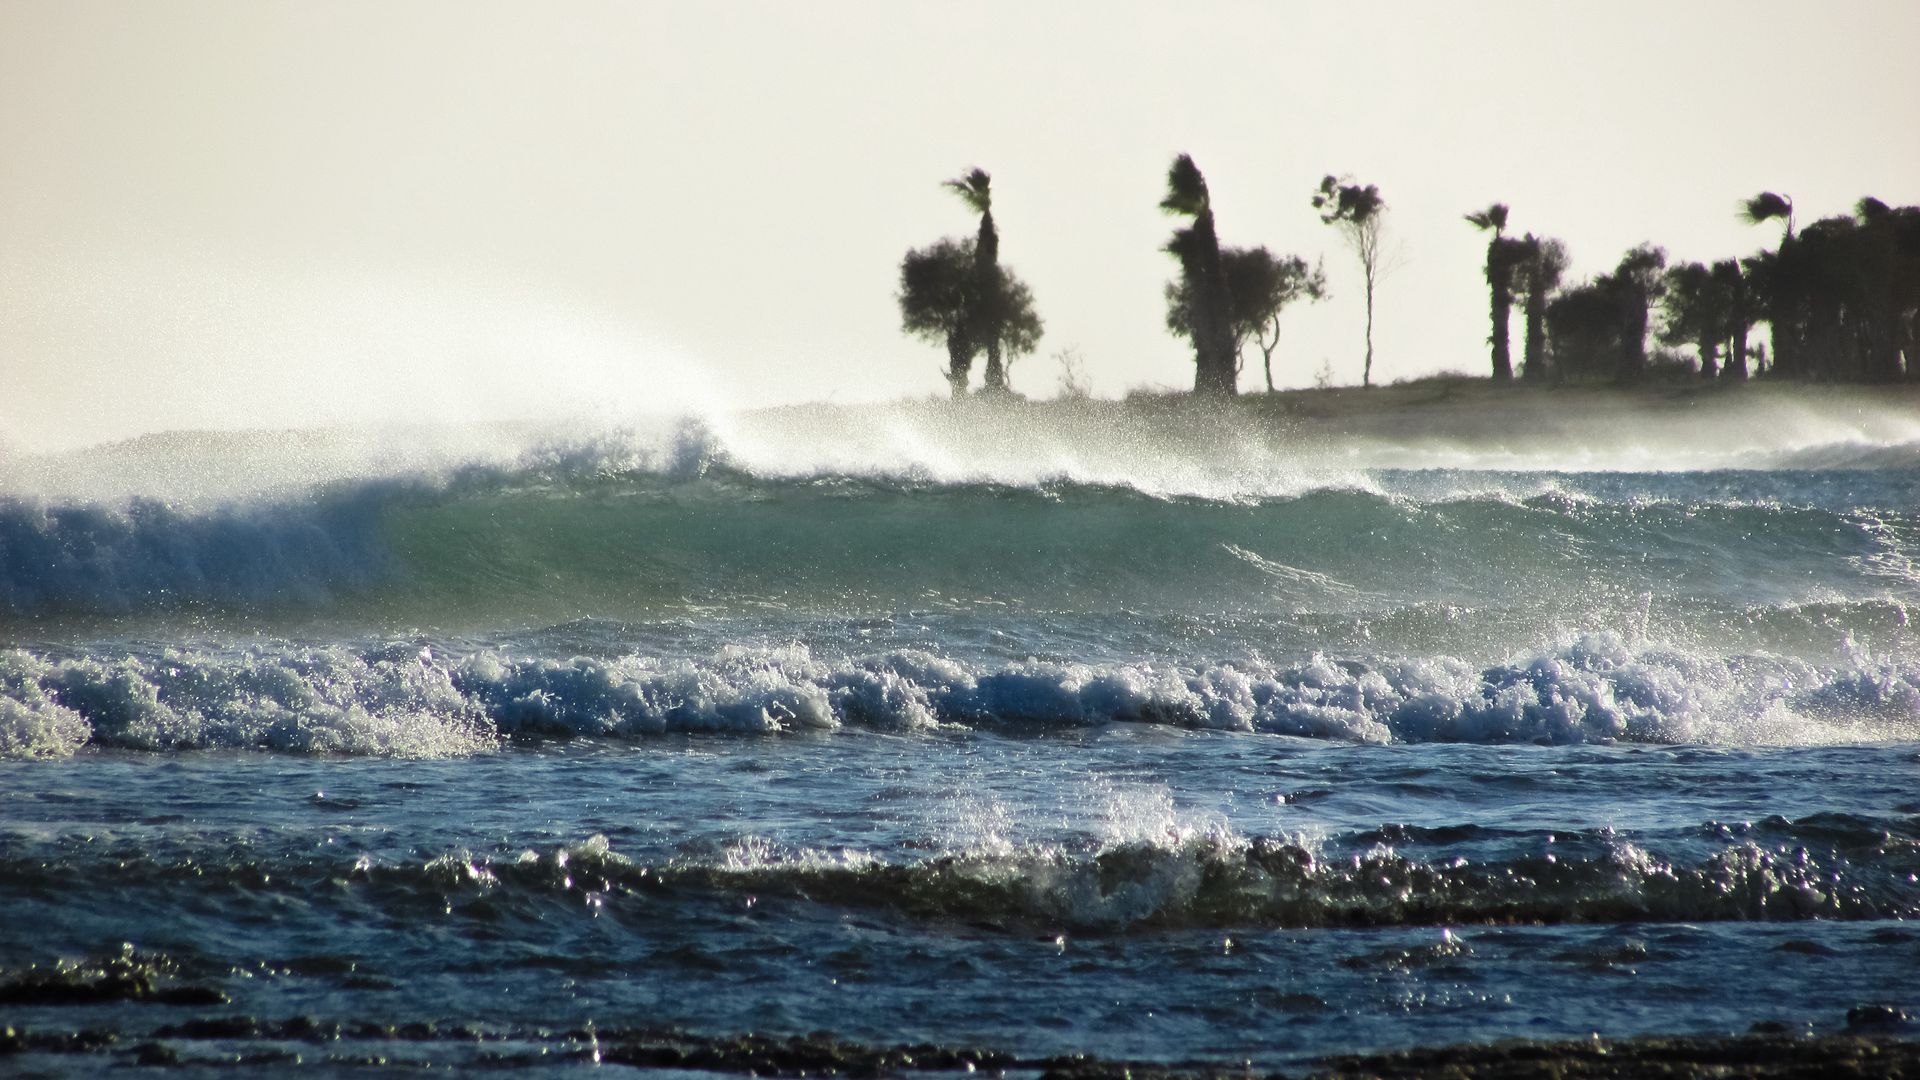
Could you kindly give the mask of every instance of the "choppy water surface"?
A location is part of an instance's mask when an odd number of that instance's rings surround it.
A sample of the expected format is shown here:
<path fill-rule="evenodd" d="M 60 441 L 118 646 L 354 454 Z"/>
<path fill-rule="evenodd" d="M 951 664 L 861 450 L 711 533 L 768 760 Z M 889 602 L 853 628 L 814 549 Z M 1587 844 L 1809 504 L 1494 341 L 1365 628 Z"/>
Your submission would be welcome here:
<path fill-rule="evenodd" d="M 825 453 L 803 433 L 685 426 L 589 441 L 422 448 L 397 459 L 292 441 L 187 440 L 9 464 L 0 512 L 0 1021 L 71 1039 L 102 1031 L 184 1064 L 219 1059 L 479 1063 L 509 1047 L 572 1047 L 588 1024 L 987 1045 L 1016 1052 L 1295 1067 L 1331 1052 L 1501 1038 L 1743 1031 L 1760 1020 L 1831 1031 L 1859 1004 L 1920 1005 L 1920 664 L 1907 612 L 1920 591 L 1920 457 L 1910 445 L 1829 446 L 1681 471 L 1576 471 L 1503 453 L 1486 468 L 1412 469 L 1265 440 L 1086 431 L 1020 465 L 910 415 L 872 446 Z M 41 1042 L 33 1065 L 84 1074 L 101 1060 Z"/>

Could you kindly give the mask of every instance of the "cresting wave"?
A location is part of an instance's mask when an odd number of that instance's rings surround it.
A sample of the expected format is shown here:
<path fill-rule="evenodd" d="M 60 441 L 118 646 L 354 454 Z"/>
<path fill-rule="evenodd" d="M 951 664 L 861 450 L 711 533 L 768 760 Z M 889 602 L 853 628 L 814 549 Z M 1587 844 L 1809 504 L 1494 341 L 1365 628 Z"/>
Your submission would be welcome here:
<path fill-rule="evenodd" d="M 754 838 L 649 864 L 615 853 L 603 835 L 545 852 L 450 852 L 418 862 L 349 861 L 312 854 L 268 859 L 237 850 L 175 860 L 140 851 L 78 852 L 48 860 L 0 862 L 15 887 L 57 889 L 88 876 L 94 859 L 111 857 L 119 889 L 224 885 L 261 901 L 282 892 L 409 913 L 429 911 L 485 919 L 645 913 L 679 902 L 716 915 L 738 910 L 738 898 L 784 899 L 1006 929 L 1112 933 L 1136 929 L 1824 919 L 1902 919 L 1920 916 L 1920 823 L 1912 819 L 1866 820 L 1830 816 L 1798 823 L 1777 819 L 1741 826 L 1730 836 L 1685 855 L 1659 855 L 1609 830 L 1573 835 L 1510 838 L 1502 853 L 1464 855 L 1445 844 L 1403 850 L 1381 843 L 1352 847 L 1288 837 L 1243 837 L 1217 828 L 1071 849 L 1049 844 L 968 849 L 900 860 L 855 850 L 785 849 Z M 1439 954 L 1388 958 L 1401 965 L 1439 962 L 1464 955 L 1467 946 L 1443 940 Z"/>
<path fill-rule="evenodd" d="M 506 740 L 581 737 L 634 738 L 673 733 L 775 734 L 849 727 L 908 732 L 954 727 L 1018 729 L 1140 723 L 1360 742 L 1824 744 L 1920 738 L 1920 667 L 1913 661 L 1864 659 L 1836 670 L 1766 655 L 1715 658 L 1654 646 L 1632 649 L 1616 634 L 1602 633 L 1485 669 L 1446 657 L 1361 662 L 1316 656 L 1298 665 L 1151 662 L 1106 664 L 1034 661 L 987 667 L 912 649 L 858 657 L 818 657 L 805 647 L 729 647 L 706 659 L 529 659 L 486 650 L 453 658 L 412 643 L 374 648 L 263 646 L 232 654 L 153 653 L 63 658 L 19 650 L 0 654 L 0 757 L 62 757 L 88 746 L 162 751 L 215 747 L 303 754 L 464 755 L 496 749 Z"/>
<path fill-rule="evenodd" d="M 130 615 L 279 618 L 334 614 L 376 625 L 495 626 L 518 610 L 555 621 L 581 614 L 636 618 L 669 611 L 723 612 L 776 603 L 793 610 L 892 610 L 956 596 L 1051 611 L 1289 609 L 1574 592 L 1720 594 L 1742 604 L 1920 597 L 1920 472 L 1807 473 L 1756 485 L 1727 474 L 1649 478 L 1283 470 L 1258 457 L 1237 477 L 1220 461 L 1193 483 L 1100 470 L 1019 476 L 934 474 L 920 469 L 806 472 L 744 466 L 714 434 L 693 426 L 663 443 L 592 441 L 527 453 L 511 464 L 474 464 L 432 472 L 340 480 L 318 489 L 193 505 L 146 497 L 80 503 L 0 494 L 0 625 Z"/>

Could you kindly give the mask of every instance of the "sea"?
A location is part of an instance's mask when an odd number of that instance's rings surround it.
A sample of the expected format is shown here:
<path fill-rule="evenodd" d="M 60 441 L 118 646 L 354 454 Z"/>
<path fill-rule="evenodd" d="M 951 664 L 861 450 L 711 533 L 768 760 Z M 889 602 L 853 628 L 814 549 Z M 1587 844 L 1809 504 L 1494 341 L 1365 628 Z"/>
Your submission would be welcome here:
<path fill-rule="evenodd" d="M 1683 415 L 1513 436 L 1340 438 L 1337 427 L 1170 403 L 962 404 L 923 402 L 533 424 L 163 434 L 57 452 L 0 451 L 0 1071 L 85 1077 L 122 1064 L 232 1077 L 235 1067 L 347 1074 L 439 1068 L 566 1076 L 617 1065 L 602 1051 L 641 1038 L 688 1052 L 625 1063 L 727 1071 L 720 1045 L 985 1048 L 1017 1063 L 1069 1058 L 1298 1072 L 1333 1054 L 1521 1039 L 1834 1032 L 1920 1007 L 1920 419 L 1859 425 L 1845 414 L 1692 427 Z"/>

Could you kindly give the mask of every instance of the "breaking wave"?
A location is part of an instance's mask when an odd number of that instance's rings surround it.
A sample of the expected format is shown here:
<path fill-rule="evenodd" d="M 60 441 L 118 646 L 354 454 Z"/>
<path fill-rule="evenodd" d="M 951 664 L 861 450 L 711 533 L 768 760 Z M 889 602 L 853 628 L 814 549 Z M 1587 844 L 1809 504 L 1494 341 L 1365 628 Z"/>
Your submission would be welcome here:
<path fill-rule="evenodd" d="M 1772 476 L 1758 485 L 1732 473 L 1656 477 L 1270 470 L 1255 456 L 1236 475 L 1225 458 L 1185 479 L 1176 464 L 1145 476 L 1057 461 L 1058 473 L 874 468 L 812 471 L 746 465 L 713 433 L 691 426 L 663 441 L 595 439 L 522 453 L 514 461 L 337 481 L 316 488 L 212 503 L 144 497 L 74 502 L 37 495 L 0 495 L 0 624 L 185 612 L 203 617 L 292 618 L 336 614 L 386 625 L 498 625 L 518 610 L 555 621 L 584 612 L 609 618 L 780 605 L 793 610 L 899 609 L 955 597 L 1048 610 L 1198 610 L 1389 606 L 1463 596 L 1526 596 L 1546 602 L 1592 594 L 1717 595 L 1759 605 L 1916 594 L 1920 547 L 1920 474 L 1898 471 Z"/>
<path fill-rule="evenodd" d="M 1600 633 L 1486 668 L 1448 657 L 1366 661 L 1315 656 L 1299 664 L 1142 662 L 1102 664 L 1032 660 L 991 667 L 911 649 L 858 657 L 819 657 L 804 646 L 728 647 L 705 659 L 651 657 L 535 659 L 484 650 L 457 657 L 411 643 L 366 649 L 259 645 L 237 653 L 196 654 L 178 650 L 62 658 L 20 650 L 0 654 L 0 757 L 59 757 L 88 746 L 160 751 L 215 747 L 302 754 L 459 755 L 488 751 L 514 739 L 632 738 L 685 733 L 778 734 L 851 728 L 908 732 L 953 728 L 1020 730 L 1136 723 L 1358 742 L 1824 744 L 1920 738 L 1920 669 L 1913 661 L 1860 659 L 1836 669 L 1770 656 L 1709 657 L 1655 645 L 1632 649 L 1618 634 Z"/>

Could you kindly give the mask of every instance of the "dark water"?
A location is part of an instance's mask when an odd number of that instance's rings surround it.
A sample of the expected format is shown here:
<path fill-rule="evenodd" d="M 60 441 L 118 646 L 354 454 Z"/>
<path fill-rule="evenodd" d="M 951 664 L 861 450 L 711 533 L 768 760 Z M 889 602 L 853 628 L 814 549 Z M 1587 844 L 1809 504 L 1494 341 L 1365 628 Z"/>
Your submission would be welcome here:
<path fill-rule="evenodd" d="M 95 476 L 71 462 L 16 467 L 0 521 L 0 1019 L 31 1033 L 112 1032 L 118 1050 L 16 1054 L 32 1067 L 80 1075 L 155 1043 L 187 1065 L 239 1058 L 350 1070 L 362 1059 L 475 1065 L 513 1048 L 569 1072 L 588 1025 L 982 1044 L 1017 1052 L 1295 1067 L 1328 1053 L 1512 1037 L 1741 1032 L 1760 1020 L 1833 1031 L 1856 1004 L 1920 1005 L 1920 665 L 1906 612 L 1920 591 L 1920 471 L 1900 446 L 1840 455 L 1848 466 L 1588 472 L 1549 467 L 1300 470 L 1285 447 L 1093 440 L 1040 475 L 977 458 L 908 425 L 918 459 L 848 464 L 703 431 L 288 475 L 313 449 L 238 452 L 219 440 L 136 449 Z"/>

